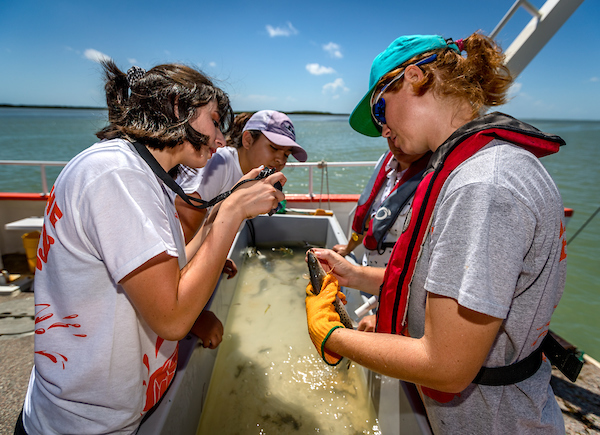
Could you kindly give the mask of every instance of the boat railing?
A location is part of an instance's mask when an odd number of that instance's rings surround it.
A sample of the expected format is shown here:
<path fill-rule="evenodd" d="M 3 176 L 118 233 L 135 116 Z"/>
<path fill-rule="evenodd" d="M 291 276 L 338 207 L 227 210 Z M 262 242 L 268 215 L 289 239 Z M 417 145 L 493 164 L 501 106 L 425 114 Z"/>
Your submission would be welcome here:
<path fill-rule="evenodd" d="M 375 167 L 376 161 L 358 161 L 336 162 L 328 162 L 323 160 L 318 162 L 293 162 L 287 163 L 286 167 L 308 168 L 308 194 L 311 198 L 315 197 L 313 180 L 314 178 L 314 169 L 321 169 L 321 176 L 327 173 L 327 168 L 332 167 Z M 69 162 L 53 161 L 40 161 L 18 160 L 0 160 L 0 165 L 36 166 L 40 168 L 41 183 L 43 195 L 49 195 L 49 188 L 46 171 L 46 167 L 63 167 Z"/>
<path fill-rule="evenodd" d="M 373 167 L 378 163 L 375 161 L 357 161 L 335 162 L 328 162 L 323 160 L 318 162 L 294 162 L 286 164 L 286 168 L 308 168 L 308 194 L 311 198 L 315 198 L 314 185 L 314 169 L 320 169 L 322 178 L 327 172 L 327 168 L 332 167 Z"/>
<path fill-rule="evenodd" d="M 44 161 L 22 160 L 0 160 L 0 165 L 6 165 L 29 166 L 39 166 L 41 175 L 42 195 L 48 195 L 49 191 L 46 172 L 46 167 L 63 167 L 69 162 L 53 161 Z"/>

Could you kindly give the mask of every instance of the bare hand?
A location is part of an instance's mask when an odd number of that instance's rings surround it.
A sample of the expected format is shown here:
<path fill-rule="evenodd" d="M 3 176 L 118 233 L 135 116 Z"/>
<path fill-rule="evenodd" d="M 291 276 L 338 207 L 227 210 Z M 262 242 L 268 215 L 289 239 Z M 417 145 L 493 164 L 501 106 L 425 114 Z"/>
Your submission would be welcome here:
<path fill-rule="evenodd" d="M 234 191 L 223 203 L 221 208 L 226 207 L 230 210 L 234 210 L 243 213 L 243 218 L 250 219 L 255 217 L 260 214 L 267 213 L 276 208 L 279 202 L 283 201 L 285 197 L 281 191 L 274 187 L 274 184 L 278 182 L 283 186 L 286 181 L 286 177 L 280 171 L 264 179 L 244 184 Z M 260 171 L 258 167 L 247 173 L 242 179 L 251 179 L 257 177 Z"/>
<path fill-rule="evenodd" d="M 357 330 L 361 331 L 370 332 L 375 332 L 376 322 L 376 315 L 369 315 L 361 318 L 358 325 Z"/>
<path fill-rule="evenodd" d="M 224 329 L 222 324 L 215 314 L 207 310 L 203 310 L 198 317 L 191 330 L 202 342 L 202 347 L 207 348 L 214 349 L 221 343 Z"/>
<path fill-rule="evenodd" d="M 354 277 L 356 267 L 339 254 L 331 250 L 327 249 L 313 248 L 312 250 L 316 257 L 318 259 L 326 273 L 331 273 L 337 278 L 340 285 L 343 286 L 348 286 L 352 287 L 350 284 Z"/>
<path fill-rule="evenodd" d="M 351 252 L 349 249 L 348 245 L 338 244 L 333 246 L 332 250 L 340 255 L 345 257 L 346 256 Z"/>

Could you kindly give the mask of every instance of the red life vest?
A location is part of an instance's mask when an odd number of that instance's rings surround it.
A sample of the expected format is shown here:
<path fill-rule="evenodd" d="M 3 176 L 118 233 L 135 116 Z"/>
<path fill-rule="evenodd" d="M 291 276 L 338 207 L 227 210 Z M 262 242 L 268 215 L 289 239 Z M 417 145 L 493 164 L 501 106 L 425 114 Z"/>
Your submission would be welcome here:
<path fill-rule="evenodd" d="M 381 204 L 376 215 L 376 221 L 371 221 L 362 243 L 367 249 L 383 251 L 386 247 L 383 242 L 385 235 L 397 219 L 403 207 L 412 197 L 432 153 L 426 153 L 423 157 L 412 163 L 395 185 L 386 199 Z M 386 167 L 394 155 L 389 150 L 386 155 L 382 157 L 359 199 L 352 226 L 354 232 L 362 235 L 366 227 L 370 211 L 376 198 L 385 185 L 389 171 Z"/>
<path fill-rule="evenodd" d="M 380 161 L 361 195 L 358 202 L 353 221 L 352 230 L 358 234 L 363 234 L 372 204 L 383 186 L 387 178 L 388 171 L 386 167 L 393 155 L 389 150 L 385 155 L 380 158 Z"/>
<path fill-rule="evenodd" d="M 384 252 L 386 248 L 391 247 L 395 244 L 395 240 L 389 243 L 384 242 L 385 236 L 396 221 L 401 212 L 409 202 L 413 196 L 432 154 L 428 152 L 418 160 L 412 163 L 396 184 L 390 193 L 380 205 L 373 219 L 371 219 L 368 230 L 363 239 L 363 245 L 368 249 L 373 251 L 377 250 L 380 254 Z"/>
<path fill-rule="evenodd" d="M 453 133 L 436 151 L 432 156 L 424 177 L 416 190 L 410 214 L 407 219 L 408 225 L 395 245 L 385 273 L 380 292 L 376 331 L 380 332 L 407 335 L 407 313 L 410 285 L 414 274 L 419 253 L 429 228 L 437 198 L 447 178 L 454 169 L 494 139 L 498 138 L 519 146 L 533 153 L 537 158 L 557 152 L 564 141 L 558 136 L 545 134 L 531 126 L 501 113 L 495 112 L 481 117 L 465 125 Z"/>

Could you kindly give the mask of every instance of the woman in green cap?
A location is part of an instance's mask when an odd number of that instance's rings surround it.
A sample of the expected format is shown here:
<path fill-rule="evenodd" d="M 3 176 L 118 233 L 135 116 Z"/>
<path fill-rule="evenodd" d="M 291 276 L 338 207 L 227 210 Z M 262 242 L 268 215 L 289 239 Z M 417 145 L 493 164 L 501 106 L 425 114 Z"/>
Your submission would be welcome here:
<path fill-rule="evenodd" d="M 564 141 L 557 136 L 545 134 L 531 126 L 498 112 L 483 114 L 488 107 L 503 104 L 512 80 L 499 47 L 489 38 L 477 33 L 457 42 L 434 35 L 400 36 L 372 62 L 369 90 L 350 117 L 350 125 L 361 134 L 386 137 L 408 154 L 434 153 L 416 191 L 412 209 L 385 271 L 375 268 L 354 266 L 331 250 L 316 250 L 317 257 L 342 285 L 380 295 L 376 333 L 341 328 L 330 303 L 338 292 L 336 286 L 329 286 L 316 297 L 309 292 L 306 300 L 309 332 L 321 355 L 331 364 L 345 356 L 380 373 L 417 384 L 434 433 L 564 433 L 563 418 L 550 386 L 551 363 L 542 357 L 542 343 L 548 343 L 550 318 L 565 288 L 566 259 L 562 201 L 557 187 L 538 159 L 557 151 Z"/>

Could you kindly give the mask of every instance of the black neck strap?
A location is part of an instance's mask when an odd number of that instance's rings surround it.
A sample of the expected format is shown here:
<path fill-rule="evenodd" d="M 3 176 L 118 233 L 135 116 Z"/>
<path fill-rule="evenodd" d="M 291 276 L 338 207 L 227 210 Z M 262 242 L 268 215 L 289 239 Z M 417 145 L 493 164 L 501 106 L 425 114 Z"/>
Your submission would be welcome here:
<path fill-rule="evenodd" d="M 188 196 L 169 174 L 165 171 L 155 158 L 145 146 L 138 142 L 133 142 L 132 144 L 142 158 L 149 166 L 155 174 L 158 177 L 174 192 L 180 196 L 185 202 L 193 207 L 200 209 L 205 209 L 211 207 L 227 198 L 231 193 L 244 183 L 258 179 L 249 179 L 238 182 L 231 190 L 222 193 L 209 201 Z M 199 204 L 194 204 L 190 201 L 194 201 Z"/>

